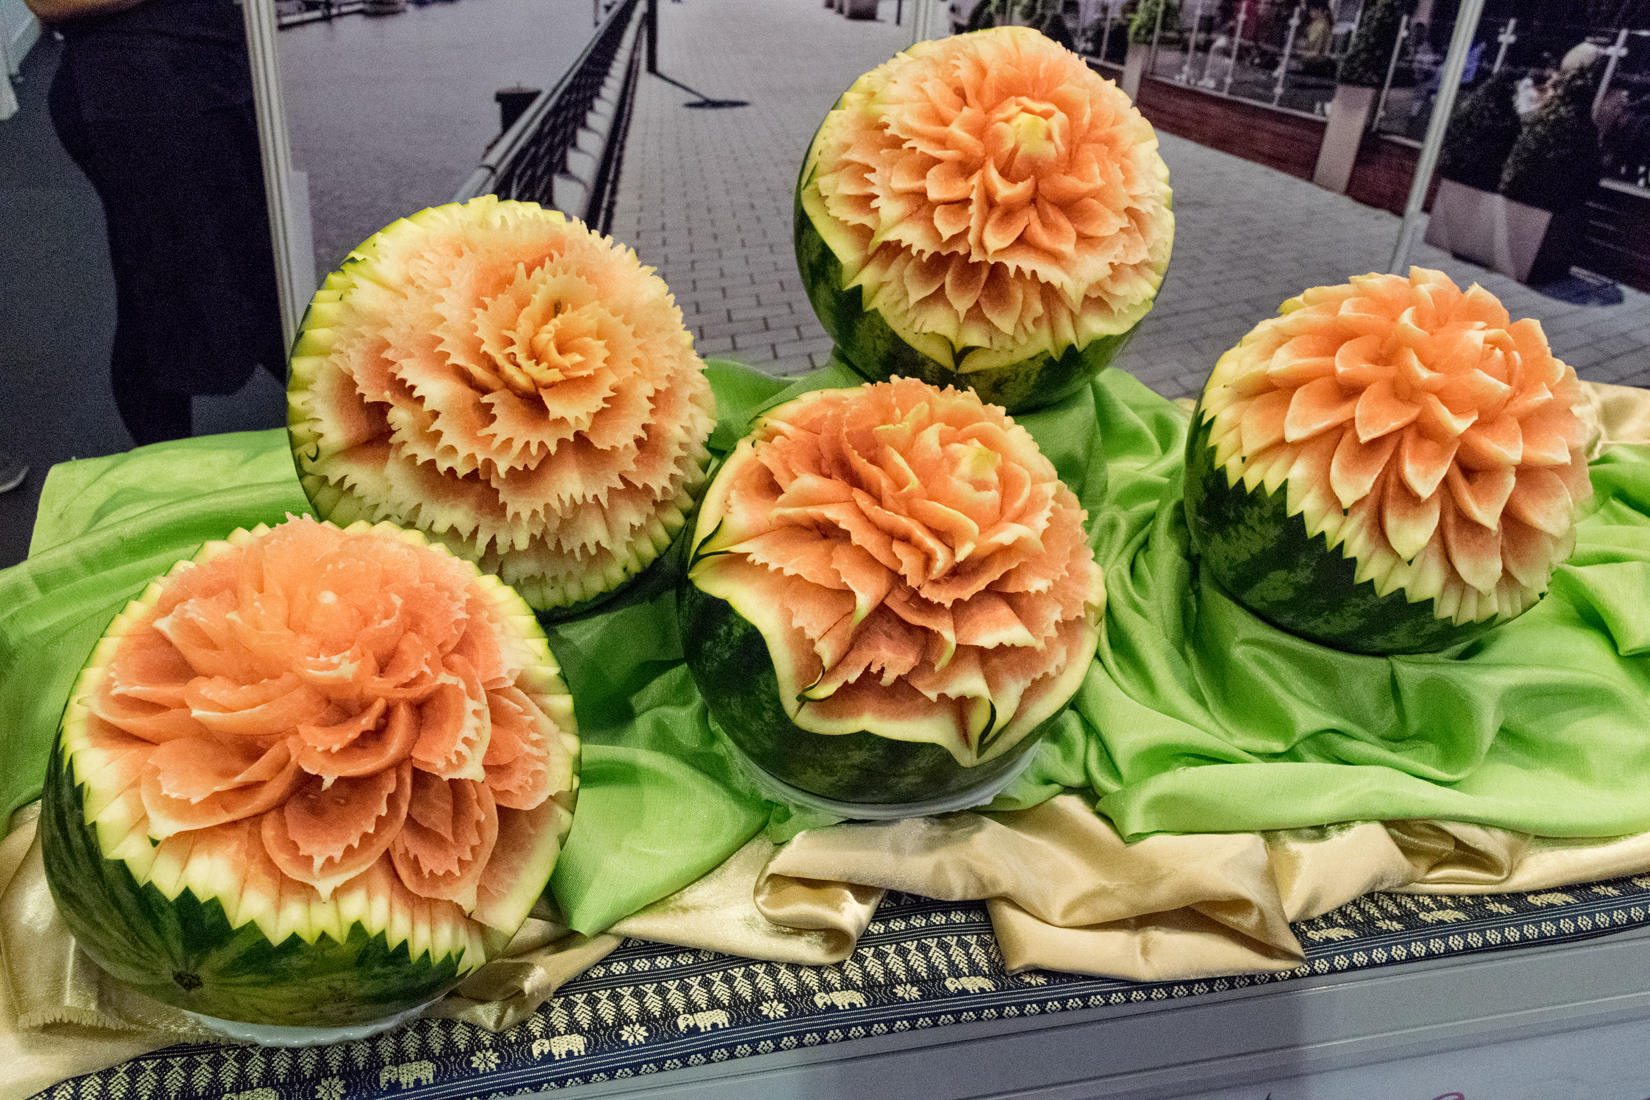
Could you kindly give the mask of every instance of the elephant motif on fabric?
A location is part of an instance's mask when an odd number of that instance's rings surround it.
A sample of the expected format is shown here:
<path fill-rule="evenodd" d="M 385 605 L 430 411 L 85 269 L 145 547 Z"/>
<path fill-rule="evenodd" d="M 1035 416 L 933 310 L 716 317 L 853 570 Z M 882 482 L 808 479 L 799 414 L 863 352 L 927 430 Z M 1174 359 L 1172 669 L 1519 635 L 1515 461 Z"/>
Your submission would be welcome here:
<path fill-rule="evenodd" d="M 678 1028 L 685 1033 L 695 1028 L 702 1032 L 717 1028 L 727 1028 L 731 1022 L 726 1011 L 718 1009 L 679 1015 L 677 1019 Z"/>
<path fill-rule="evenodd" d="M 946 989 L 951 992 L 966 991 L 972 993 L 980 993 L 990 991 L 996 988 L 996 983 L 988 978 L 977 976 L 969 976 L 960 978 L 948 978 L 945 982 Z"/>
<path fill-rule="evenodd" d="M 404 1089 L 420 1084 L 429 1085 L 434 1083 L 435 1065 L 426 1059 L 384 1067 L 380 1072 L 379 1081 L 380 1089 L 396 1082 Z"/>
<path fill-rule="evenodd" d="M 586 1036 L 577 1034 L 563 1034 L 535 1040 L 531 1048 L 534 1058 L 541 1058 L 548 1052 L 554 1060 L 559 1060 L 571 1054 L 582 1056 L 586 1051 Z"/>

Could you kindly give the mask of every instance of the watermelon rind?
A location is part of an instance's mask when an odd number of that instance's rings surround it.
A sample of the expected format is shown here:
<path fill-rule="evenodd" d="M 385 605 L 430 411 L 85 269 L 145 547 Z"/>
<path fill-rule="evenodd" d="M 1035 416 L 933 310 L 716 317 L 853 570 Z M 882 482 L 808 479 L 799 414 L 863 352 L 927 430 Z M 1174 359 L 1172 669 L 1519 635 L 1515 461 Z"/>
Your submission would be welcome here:
<path fill-rule="evenodd" d="M 40 828 L 50 888 L 63 919 L 86 954 L 114 979 L 159 1001 L 203 1016 L 277 1026 L 340 1027 L 367 1023 L 414 1008 L 442 994 L 479 965 L 478 955 L 501 950 L 508 937 L 494 931 L 455 950 L 422 951 L 415 957 L 408 939 L 391 946 L 385 930 L 369 934 L 361 921 L 352 921 L 339 939 L 333 929 L 307 941 L 296 932 L 274 944 L 253 921 L 234 927 L 217 897 L 201 898 L 189 887 L 168 898 L 153 882 L 138 882 L 124 860 L 104 858 L 96 825 L 85 820 L 85 786 L 76 782 L 60 741 L 54 748 L 46 779 Z"/>
<path fill-rule="evenodd" d="M 938 387 L 971 388 L 985 401 L 1013 412 L 1027 411 L 1058 403 L 1084 387 L 1126 348 L 1153 302 L 1148 300 L 1133 323 L 1121 331 L 1095 338 L 1083 346 L 1070 345 L 1057 353 L 1046 349 L 990 366 L 991 361 L 1005 358 L 982 349 L 955 349 L 941 337 L 896 331 L 882 312 L 864 307 L 864 290 L 858 285 L 844 287 L 843 265 L 806 212 L 799 191 L 794 216 L 795 250 L 803 284 L 813 309 L 841 355 L 859 375 L 876 382 L 898 376 L 915 377 Z"/>
<path fill-rule="evenodd" d="M 1360 578 L 1360 564 L 1345 541 L 1331 542 L 1331 532 L 1310 533 L 1303 512 L 1290 513 L 1287 486 L 1249 488 L 1242 477 L 1232 481 L 1229 467 L 1216 465 L 1216 450 L 1210 441 L 1214 423 L 1199 403 L 1185 451 L 1185 515 L 1192 547 L 1199 563 L 1229 596 L 1264 620 L 1290 633 L 1348 652 L 1372 655 L 1423 653 L 1442 650 L 1482 635 L 1503 619 L 1465 620 L 1439 613 L 1434 598 L 1414 599 L 1405 586 L 1383 590 L 1375 578 Z"/>
<path fill-rule="evenodd" d="M 972 767 L 963 766 L 946 747 L 929 741 L 898 740 L 868 731 L 827 735 L 804 729 L 789 718 L 783 703 L 773 659 L 761 631 L 725 601 L 704 592 L 692 582 L 679 588 L 679 623 L 688 667 L 715 723 L 755 766 L 798 790 L 842 803 L 898 806 L 961 796 L 991 788 L 1017 771 L 1058 717 L 1053 715 L 1001 752 Z"/>
<path fill-rule="evenodd" d="M 434 1000 L 501 952 L 543 892 L 570 829 L 578 782 L 578 741 L 572 701 L 536 616 L 519 595 L 492 575 L 473 573 L 471 580 L 491 605 L 522 665 L 514 684 L 552 720 L 562 741 L 551 757 L 550 797 L 531 813 L 536 818 L 531 843 L 512 852 L 515 872 L 508 883 L 493 883 L 468 915 L 454 903 L 381 889 L 382 862 L 335 887 L 327 899 L 303 883 L 289 882 L 272 891 L 253 890 L 230 845 L 196 845 L 188 830 L 159 841 L 147 834 L 147 814 L 136 787 L 113 787 L 107 777 L 120 772 L 120 749 L 106 746 L 91 733 L 91 702 L 125 636 L 148 623 L 169 579 L 269 534 L 263 524 L 205 544 L 192 560 L 182 560 L 119 613 L 99 640 L 71 692 L 44 784 L 40 833 L 48 885 L 60 914 L 85 953 L 114 979 L 164 1003 L 213 1021 L 292 1029 L 356 1027 L 381 1022 Z M 451 551 L 416 531 L 360 521 L 344 533 L 369 532 L 445 555 Z"/>

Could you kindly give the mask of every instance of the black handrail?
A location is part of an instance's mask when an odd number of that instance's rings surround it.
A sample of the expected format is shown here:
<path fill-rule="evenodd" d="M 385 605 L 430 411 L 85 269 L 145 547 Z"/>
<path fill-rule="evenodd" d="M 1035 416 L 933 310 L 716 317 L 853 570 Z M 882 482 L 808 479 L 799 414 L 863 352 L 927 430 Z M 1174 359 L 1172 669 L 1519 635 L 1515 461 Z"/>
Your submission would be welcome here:
<path fill-rule="evenodd" d="M 609 13 L 580 56 L 553 88 L 539 95 L 516 122 L 500 137 L 453 199 L 460 202 L 484 193 L 554 206 L 555 177 L 567 174 L 570 153 L 610 72 L 641 0 L 622 0 Z M 636 80 L 635 50 L 626 61 L 620 95 L 582 210 L 564 210 L 605 232 L 611 216 L 612 192 L 617 180 L 616 164 L 629 119 L 631 93 Z"/>
<path fill-rule="evenodd" d="M 588 201 L 584 217 L 588 226 L 603 234 L 610 234 L 618 190 L 619 171 L 630 121 L 643 51 L 632 47 L 614 115 Z M 650 21 L 639 33 L 646 35 L 648 48 L 652 48 L 656 38 L 654 26 Z M 657 0 L 647 0 L 647 8 L 653 9 Z"/>

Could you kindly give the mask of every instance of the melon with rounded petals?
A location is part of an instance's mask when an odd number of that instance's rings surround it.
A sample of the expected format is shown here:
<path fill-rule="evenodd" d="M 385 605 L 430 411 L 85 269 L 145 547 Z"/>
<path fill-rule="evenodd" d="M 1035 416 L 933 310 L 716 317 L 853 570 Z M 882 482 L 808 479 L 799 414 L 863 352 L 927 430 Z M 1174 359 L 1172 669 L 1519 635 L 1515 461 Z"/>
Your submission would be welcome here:
<path fill-rule="evenodd" d="M 467 203 L 434 208 L 395 223 L 358 247 L 316 294 L 292 354 L 288 426 L 299 477 L 318 514 L 337 521 L 386 520 L 421 530 L 514 586 L 535 609 L 578 609 L 634 578 L 668 546 L 696 500 L 710 455 L 704 446 L 715 420 L 713 395 L 668 287 L 633 252 L 553 210 L 483 195 Z"/>
<path fill-rule="evenodd" d="M 845 360 L 872 380 L 905 374 L 939 385 L 965 386 L 1014 413 L 1066 397 L 1112 360 L 1151 308 L 1169 260 L 1173 234 L 1168 177 L 1153 130 L 1114 83 L 1095 74 L 1080 57 L 1028 27 L 1002 27 L 913 46 L 855 82 L 825 119 L 811 144 L 799 179 L 795 212 L 796 253 L 809 299 Z"/>
<path fill-rule="evenodd" d="M 1408 277 L 1373 274 L 1303 292 L 1221 357 L 1204 388 L 1186 448 L 1186 517 L 1200 562 L 1235 599 L 1271 623 L 1324 644 L 1360 653 L 1407 653 L 1442 649 L 1519 615 L 1542 598 L 1553 570 L 1574 548 L 1574 519 L 1591 494 L 1575 370 L 1553 356 L 1537 320 L 1513 320 L 1495 297 L 1476 284 L 1463 291 L 1441 272 L 1412 267 Z"/>
<path fill-rule="evenodd" d="M 114 977 L 163 1002 L 211 1017 L 274 1026 L 347 1026 L 392 1016 L 440 995 L 503 948 L 545 888 L 572 818 L 578 747 L 571 702 L 533 613 L 512 590 L 414 532 L 362 523 L 343 530 L 305 518 L 233 534 L 156 581 L 111 624 L 74 688 L 47 775 L 41 823 L 46 871 L 59 910 L 85 952 Z"/>
<path fill-rule="evenodd" d="M 914 803 L 974 789 L 1012 766 L 1076 690 L 1092 663 L 1104 600 L 1104 582 L 1084 532 L 1085 514 L 1025 429 L 969 391 L 942 390 L 913 378 L 808 393 L 764 414 L 715 476 L 695 524 L 689 578 L 680 596 L 686 662 L 719 727 L 762 768 L 790 785 L 829 799 L 861 803 Z"/>

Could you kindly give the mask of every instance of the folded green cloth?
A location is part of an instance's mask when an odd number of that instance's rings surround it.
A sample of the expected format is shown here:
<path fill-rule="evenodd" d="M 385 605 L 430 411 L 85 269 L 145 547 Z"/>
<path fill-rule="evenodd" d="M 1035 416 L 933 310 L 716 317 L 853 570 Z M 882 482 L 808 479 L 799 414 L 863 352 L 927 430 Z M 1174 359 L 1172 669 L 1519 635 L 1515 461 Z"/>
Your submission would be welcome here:
<path fill-rule="evenodd" d="M 1084 504 L 1109 591 L 1105 635 L 1083 690 L 1021 778 L 992 805 L 1000 809 L 1029 806 L 1065 789 L 1083 792 L 1129 837 L 1162 831 L 1257 830 L 1373 818 L 1450 817 L 1554 836 L 1611 836 L 1650 829 L 1650 802 L 1640 791 L 1650 766 L 1650 448 L 1617 446 L 1593 465 L 1596 497 L 1572 558 L 1541 605 L 1516 622 L 1446 655 L 1371 659 L 1327 650 L 1269 628 L 1202 581 L 1189 558 L 1179 502 L 1186 414 L 1118 371 L 1105 371 L 1093 386 L 1054 408 L 1019 416 Z M 593 932 L 708 872 L 761 829 L 777 839 L 829 820 L 764 801 L 717 737 L 680 658 L 671 562 L 596 613 L 547 631 L 572 691 L 584 749 L 578 811 L 552 887 L 573 927 Z M 73 679 L 109 619 L 150 580 L 210 538 L 307 510 L 281 431 L 181 441 L 57 466 L 47 480 L 29 560 L 0 574 L 0 803 L 7 813 L 37 796 L 55 728 Z M 722 415 L 711 448 L 728 451 L 753 413 L 804 389 L 860 383 L 839 364 L 794 383 L 723 361 L 708 365 Z"/>
<path fill-rule="evenodd" d="M 1273 628 L 1232 601 L 1190 561 L 1181 497 L 1186 419 L 1166 412 L 1128 380 L 1111 373 L 1093 388 L 1110 479 L 1095 541 L 1108 586 L 1106 628 L 1096 661 L 1060 736 L 1045 742 L 1034 769 L 997 806 L 1034 804 L 1062 788 L 1089 789 L 1099 809 L 1128 840 L 1156 832 L 1251 831 L 1370 819 L 1434 818 L 1467 821 L 1554 837 L 1607 837 L 1650 830 L 1650 800 L 1643 791 L 1650 768 L 1650 445 L 1615 445 L 1591 465 L 1595 496 L 1578 528 L 1577 547 L 1540 605 L 1479 639 L 1438 654 L 1370 658 L 1330 650 Z"/>

